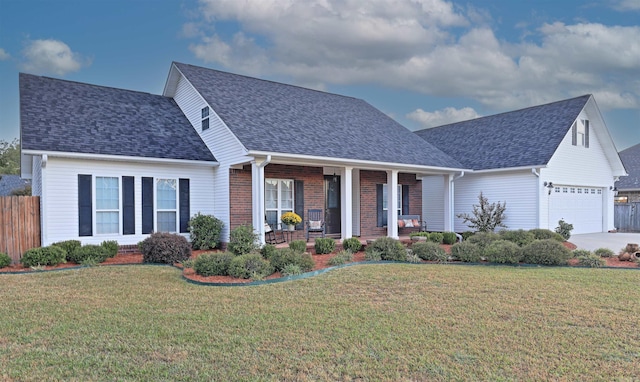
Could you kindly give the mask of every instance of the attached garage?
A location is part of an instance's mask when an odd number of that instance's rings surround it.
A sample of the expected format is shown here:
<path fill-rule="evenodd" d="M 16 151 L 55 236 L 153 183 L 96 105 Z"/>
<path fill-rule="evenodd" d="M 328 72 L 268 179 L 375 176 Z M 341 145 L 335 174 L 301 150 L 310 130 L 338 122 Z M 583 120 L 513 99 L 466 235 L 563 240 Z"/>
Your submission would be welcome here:
<path fill-rule="evenodd" d="M 603 188 L 568 185 L 555 186 L 549 197 L 549 227 L 556 227 L 559 220 L 563 220 L 568 223 L 572 224 L 574 228 L 572 234 L 590 233 L 603 231 Z"/>

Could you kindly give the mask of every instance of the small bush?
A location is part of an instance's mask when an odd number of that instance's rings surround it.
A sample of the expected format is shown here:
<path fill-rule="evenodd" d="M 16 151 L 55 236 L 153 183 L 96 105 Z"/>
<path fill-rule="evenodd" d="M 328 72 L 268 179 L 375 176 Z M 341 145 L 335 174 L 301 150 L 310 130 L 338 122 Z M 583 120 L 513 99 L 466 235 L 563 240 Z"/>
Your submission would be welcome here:
<path fill-rule="evenodd" d="M 272 257 L 278 250 L 275 246 L 271 244 L 267 244 L 262 247 L 261 251 L 261 254 L 265 259 L 270 260 Z"/>
<path fill-rule="evenodd" d="M 594 254 L 601 257 L 606 258 L 614 256 L 614 252 L 611 250 L 607 248 L 599 248 L 594 251 Z"/>
<path fill-rule="evenodd" d="M 67 256 L 66 260 L 69 261 L 73 261 L 69 258 L 70 254 L 71 256 L 75 250 L 79 249 L 82 245 L 80 241 L 78 240 L 65 240 L 67 241 L 62 241 L 51 244 L 53 246 L 57 246 L 65 250 L 66 256 Z"/>
<path fill-rule="evenodd" d="M 528 231 L 531 232 L 536 240 L 540 240 L 553 239 L 562 242 L 564 241 L 564 239 L 561 235 L 556 232 L 546 229 L 532 229 Z"/>
<path fill-rule="evenodd" d="M 199 249 L 204 250 L 216 248 L 220 242 L 221 232 L 224 225 L 222 221 L 211 215 L 204 215 L 199 212 L 191 218 L 188 223 L 188 230 L 190 233 L 190 238 L 193 249 Z"/>
<path fill-rule="evenodd" d="M 345 263 L 353 261 L 353 254 L 351 251 L 347 250 L 342 250 L 344 251 L 341 251 L 329 260 L 327 264 L 331 266 L 335 266 L 345 264 Z"/>
<path fill-rule="evenodd" d="M 0 253 L 0 268 L 8 267 L 11 264 L 12 260 L 10 256 L 9 258 L 9 255 L 5 253 Z"/>
<path fill-rule="evenodd" d="M 568 260 L 571 256 L 571 252 L 561 243 L 552 239 L 548 239 L 546 240 L 538 240 L 522 248 L 522 261 L 531 264 L 554 265 L 559 265 L 566 264 Z"/>
<path fill-rule="evenodd" d="M 303 240 L 294 240 L 289 243 L 289 248 L 295 251 L 300 253 L 304 253 L 306 250 L 306 242 Z"/>
<path fill-rule="evenodd" d="M 66 253 L 64 249 L 58 246 L 49 246 L 47 247 L 34 248 L 26 251 L 21 258 L 21 262 L 24 267 L 53 266 L 66 262 Z"/>
<path fill-rule="evenodd" d="M 394 239 L 389 237 L 380 237 L 367 247 L 365 252 L 372 252 L 372 254 L 379 253 L 381 260 L 398 261 L 406 261 L 406 250 L 400 241 Z"/>
<path fill-rule="evenodd" d="M 234 254 L 227 252 L 222 252 L 218 253 L 205 253 L 198 256 L 193 263 L 193 268 L 196 274 L 203 276 L 224 276 L 228 275 L 229 268 L 231 261 L 235 256 Z"/>
<path fill-rule="evenodd" d="M 262 258 L 262 256 L 258 254 L 244 254 L 246 255 L 235 256 L 230 262 L 228 270 L 228 274 L 233 277 L 246 279 L 251 278 L 255 278 L 259 279 L 264 277 L 273 273 L 273 268 L 269 261 Z"/>
<path fill-rule="evenodd" d="M 605 265 L 606 265 L 606 260 L 605 260 L 601 257 L 595 254 L 589 253 L 588 255 L 584 255 L 578 256 L 578 259 L 579 265 L 584 266 L 595 268 L 601 267 Z"/>
<path fill-rule="evenodd" d="M 351 238 L 345 239 L 342 244 L 344 250 L 349 251 L 352 253 L 355 253 L 361 250 L 362 246 L 361 241 L 357 238 L 353 237 Z"/>
<path fill-rule="evenodd" d="M 382 251 L 368 247 L 365 251 L 365 260 L 368 261 L 381 261 L 382 259 Z"/>
<path fill-rule="evenodd" d="M 443 248 L 441 248 L 439 244 L 435 242 L 415 242 L 411 247 L 413 254 L 417 256 L 421 259 L 428 261 L 445 261 L 449 258 Z"/>
<path fill-rule="evenodd" d="M 228 244 L 228 250 L 238 256 L 251 253 L 258 249 L 257 240 L 257 236 L 254 231 L 252 226 L 242 225 L 233 229 L 230 234 L 230 240 Z"/>
<path fill-rule="evenodd" d="M 494 241 L 500 240 L 499 234 L 491 232 L 478 232 L 472 236 L 468 240 L 468 242 L 478 245 L 482 251 L 489 245 Z"/>
<path fill-rule="evenodd" d="M 443 235 L 443 243 L 449 245 L 455 244 L 457 240 L 457 237 L 455 233 L 453 232 L 444 232 Z"/>
<path fill-rule="evenodd" d="M 466 240 L 475 235 L 475 232 L 473 231 L 465 231 L 461 233 L 463 240 Z"/>
<path fill-rule="evenodd" d="M 534 235 L 529 231 L 527 231 L 520 229 L 516 230 L 503 230 L 499 232 L 501 239 L 509 241 L 514 243 L 521 247 L 525 246 L 536 240 Z"/>
<path fill-rule="evenodd" d="M 571 235 L 571 232 L 574 228 L 572 224 L 567 223 L 563 220 L 561 218 L 558 223 L 558 227 L 556 227 L 555 231 L 562 236 L 565 241 L 569 239 Z"/>
<path fill-rule="evenodd" d="M 409 234 L 410 238 L 413 237 L 417 236 L 426 237 L 428 238 L 429 237 L 429 233 L 427 232 L 412 232 Z"/>
<path fill-rule="evenodd" d="M 466 213 L 456 215 L 456 217 L 463 219 L 463 223 L 468 223 L 469 228 L 475 229 L 481 232 L 493 232 L 496 228 L 501 227 L 506 228 L 503 222 L 506 218 L 505 212 L 506 208 L 506 202 L 489 203 L 488 198 L 484 196 L 481 191 L 478 197 L 479 201 L 479 205 L 473 205 L 472 216 Z"/>
<path fill-rule="evenodd" d="M 407 250 L 407 256 L 406 261 L 410 263 L 421 263 L 422 261 L 420 257 L 415 254 L 412 250 L 408 249 Z"/>
<path fill-rule="evenodd" d="M 331 238 L 318 238 L 316 239 L 315 240 L 315 250 L 316 254 L 327 254 L 332 253 L 335 249 L 335 240 Z"/>
<path fill-rule="evenodd" d="M 478 262 L 481 260 L 482 250 L 478 245 L 473 243 L 469 241 L 463 241 L 463 242 L 452 245 L 451 250 L 451 254 L 454 259 L 465 262 Z"/>
<path fill-rule="evenodd" d="M 69 261 L 78 264 L 86 264 L 90 265 L 104 262 L 109 256 L 107 249 L 100 245 L 85 245 L 75 250 L 72 254 L 67 254 L 66 258 Z"/>
<path fill-rule="evenodd" d="M 444 235 L 442 233 L 438 232 L 433 232 L 429 234 L 428 240 L 431 242 L 432 242 L 440 244 L 443 242 Z"/>
<path fill-rule="evenodd" d="M 299 266 L 304 272 L 311 271 L 315 265 L 313 258 L 309 253 L 303 253 L 297 252 L 289 248 L 283 248 L 274 253 L 270 259 L 270 261 L 274 268 L 278 271 L 282 271 L 286 265 L 290 264 L 294 264 Z"/>
<path fill-rule="evenodd" d="M 170 264 L 179 263 L 188 259 L 191 255 L 191 246 L 185 237 L 175 234 L 163 232 L 158 232 L 152 234 L 138 244 L 139 249 L 143 256 L 143 263 L 163 263 Z"/>
<path fill-rule="evenodd" d="M 588 256 L 592 255 L 592 252 L 584 249 L 577 249 L 572 252 L 572 256 L 575 258 L 578 258 L 582 256 Z"/>
<path fill-rule="evenodd" d="M 282 269 L 281 274 L 284 276 L 288 276 L 299 275 L 303 273 L 303 272 L 299 265 L 295 264 L 288 264 Z"/>
<path fill-rule="evenodd" d="M 498 240 L 493 242 L 484 250 L 483 255 L 488 262 L 506 264 L 516 264 L 520 262 L 522 256 L 520 246 L 514 242 L 506 240 Z"/>
<path fill-rule="evenodd" d="M 107 252 L 108 257 L 111 258 L 116 256 L 118 252 L 119 248 L 119 245 L 117 241 L 113 240 L 109 241 L 102 241 L 101 245 Z"/>

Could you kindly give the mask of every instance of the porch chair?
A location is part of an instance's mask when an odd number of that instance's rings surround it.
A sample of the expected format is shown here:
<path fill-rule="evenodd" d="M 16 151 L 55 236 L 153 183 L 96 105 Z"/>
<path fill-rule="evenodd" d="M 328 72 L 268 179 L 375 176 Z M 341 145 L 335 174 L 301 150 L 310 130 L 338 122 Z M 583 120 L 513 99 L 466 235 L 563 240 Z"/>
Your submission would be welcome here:
<path fill-rule="evenodd" d="M 319 209 L 309 209 L 307 216 L 308 220 L 305 222 L 306 236 L 306 241 L 308 242 L 311 235 L 320 235 L 323 239 L 325 236 L 325 227 L 324 214 L 323 210 Z"/>
<path fill-rule="evenodd" d="M 274 230 L 271 225 L 265 222 L 264 224 L 265 234 L 265 242 L 268 244 L 277 244 L 284 243 L 285 241 L 284 232 L 281 230 Z"/>

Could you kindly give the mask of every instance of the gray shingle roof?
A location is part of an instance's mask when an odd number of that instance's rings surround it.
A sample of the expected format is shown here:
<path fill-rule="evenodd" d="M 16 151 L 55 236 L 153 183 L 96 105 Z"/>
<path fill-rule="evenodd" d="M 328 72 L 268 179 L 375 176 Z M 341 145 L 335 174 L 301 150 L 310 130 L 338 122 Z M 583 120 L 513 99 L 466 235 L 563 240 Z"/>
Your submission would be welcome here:
<path fill-rule="evenodd" d="M 415 133 L 459 161 L 466 167 L 476 170 L 546 165 L 589 99 L 590 94 L 579 97 L 471 120 L 417 131 Z"/>
<path fill-rule="evenodd" d="M 154 158 L 215 161 L 214 157 L 179 108 L 172 98 L 145 93 L 99 86 L 20 73 L 20 98 L 21 138 L 22 149 L 80 153 L 90 153 Z"/>
<path fill-rule="evenodd" d="M 628 176 L 621 177 L 619 181 L 615 183 L 619 191 L 626 190 L 636 190 L 640 189 L 640 143 L 624 150 L 618 153 L 628 174 Z"/>
<path fill-rule="evenodd" d="M 408 130 L 380 111 L 363 100 L 214 70 L 180 63 L 174 63 L 211 106 L 248 150 L 395 163 L 440 167 L 461 168 L 460 163 L 426 142 L 419 140 Z"/>
<path fill-rule="evenodd" d="M 12 191 L 22 189 L 31 183 L 27 180 L 23 179 L 18 175 L 0 175 L 0 196 L 7 196 L 11 195 Z"/>

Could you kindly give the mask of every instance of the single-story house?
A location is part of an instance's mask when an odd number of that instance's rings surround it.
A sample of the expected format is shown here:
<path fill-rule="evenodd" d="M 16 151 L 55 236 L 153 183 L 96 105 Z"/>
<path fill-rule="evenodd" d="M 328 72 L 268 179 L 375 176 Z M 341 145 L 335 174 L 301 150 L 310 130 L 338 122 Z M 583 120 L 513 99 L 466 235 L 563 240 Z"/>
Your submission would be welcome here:
<path fill-rule="evenodd" d="M 617 191 L 616 202 L 621 203 L 640 202 L 640 143 L 619 152 L 619 155 L 629 175 L 618 180 L 615 185 Z"/>
<path fill-rule="evenodd" d="M 511 228 L 548 227 L 542 194 L 546 195 L 545 181 L 571 186 L 580 185 L 580 193 L 599 195 L 601 227 L 590 226 L 595 231 L 606 231 L 613 223 L 608 221 L 613 198 L 608 188 L 624 171 L 592 96 L 562 102 L 544 112 L 558 113 L 544 117 L 546 122 L 562 119 L 566 124 L 560 138 L 547 136 L 547 123 L 522 126 L 523 132 L 528 130 L 529 146 L 510 144 L 508 138 L 497 133 L 498 140 L 521 154 L 521 150 L 551 152 L 544 162 L 480 168 L 425 135 L 448 130 L 444 127 L 415 134 L 363 100 L 176 62 L 171 67 L 162 96 L 20 73 L 22 176 L 32 179 L 33 194 L 41 196 L 42 238 L 43 246 L 59 240 L 78 239 L 87 244 L 116 239 L 120 244 L 135 244 L 156 230 L 187 234 L 187 220 L 198 212 L 215 216 L 225 223 L 222 235 L 226 242 L 231 228 L 251 223 L 264 243 L 265 222 L 276 223 L 284 212 L 294 211 L 304 218 L 310 208 L 325 210 L 326 233 L 340 238 L 388 236 L 397 237 L 413 229 L 398 226 L 398 215 L 422 215 L 433 230 L 467 230 L 453 221 L 456 213 L 470 210 L 480 188 L 492 199 L 506 201 Z M 514 193 L 508 190 L 521 192 L 522 203 L 541 213 L 535 218 L 517 216 L 528 211 L 512 203 Z M 525 172 L 532 178 L 530 191 L 513 189 Z M 581 139 L 580 152 L 571 153 L 571 125 Z M 495 157 L 497 146 L 472 149 Z M 502 193 L 493 194 L 494 183 L 502 178 Z M 571 175 L 581 163 L 585 167 L 580 178 Z M 466 187 L 474 198 L 459 197 Z M 478 147 L 490 142 L 473 140 Z M 598 169 L 594 180 L 588 175 Z M 302 238 L 302 227 L 298 227 L 298 237 Z"/>

